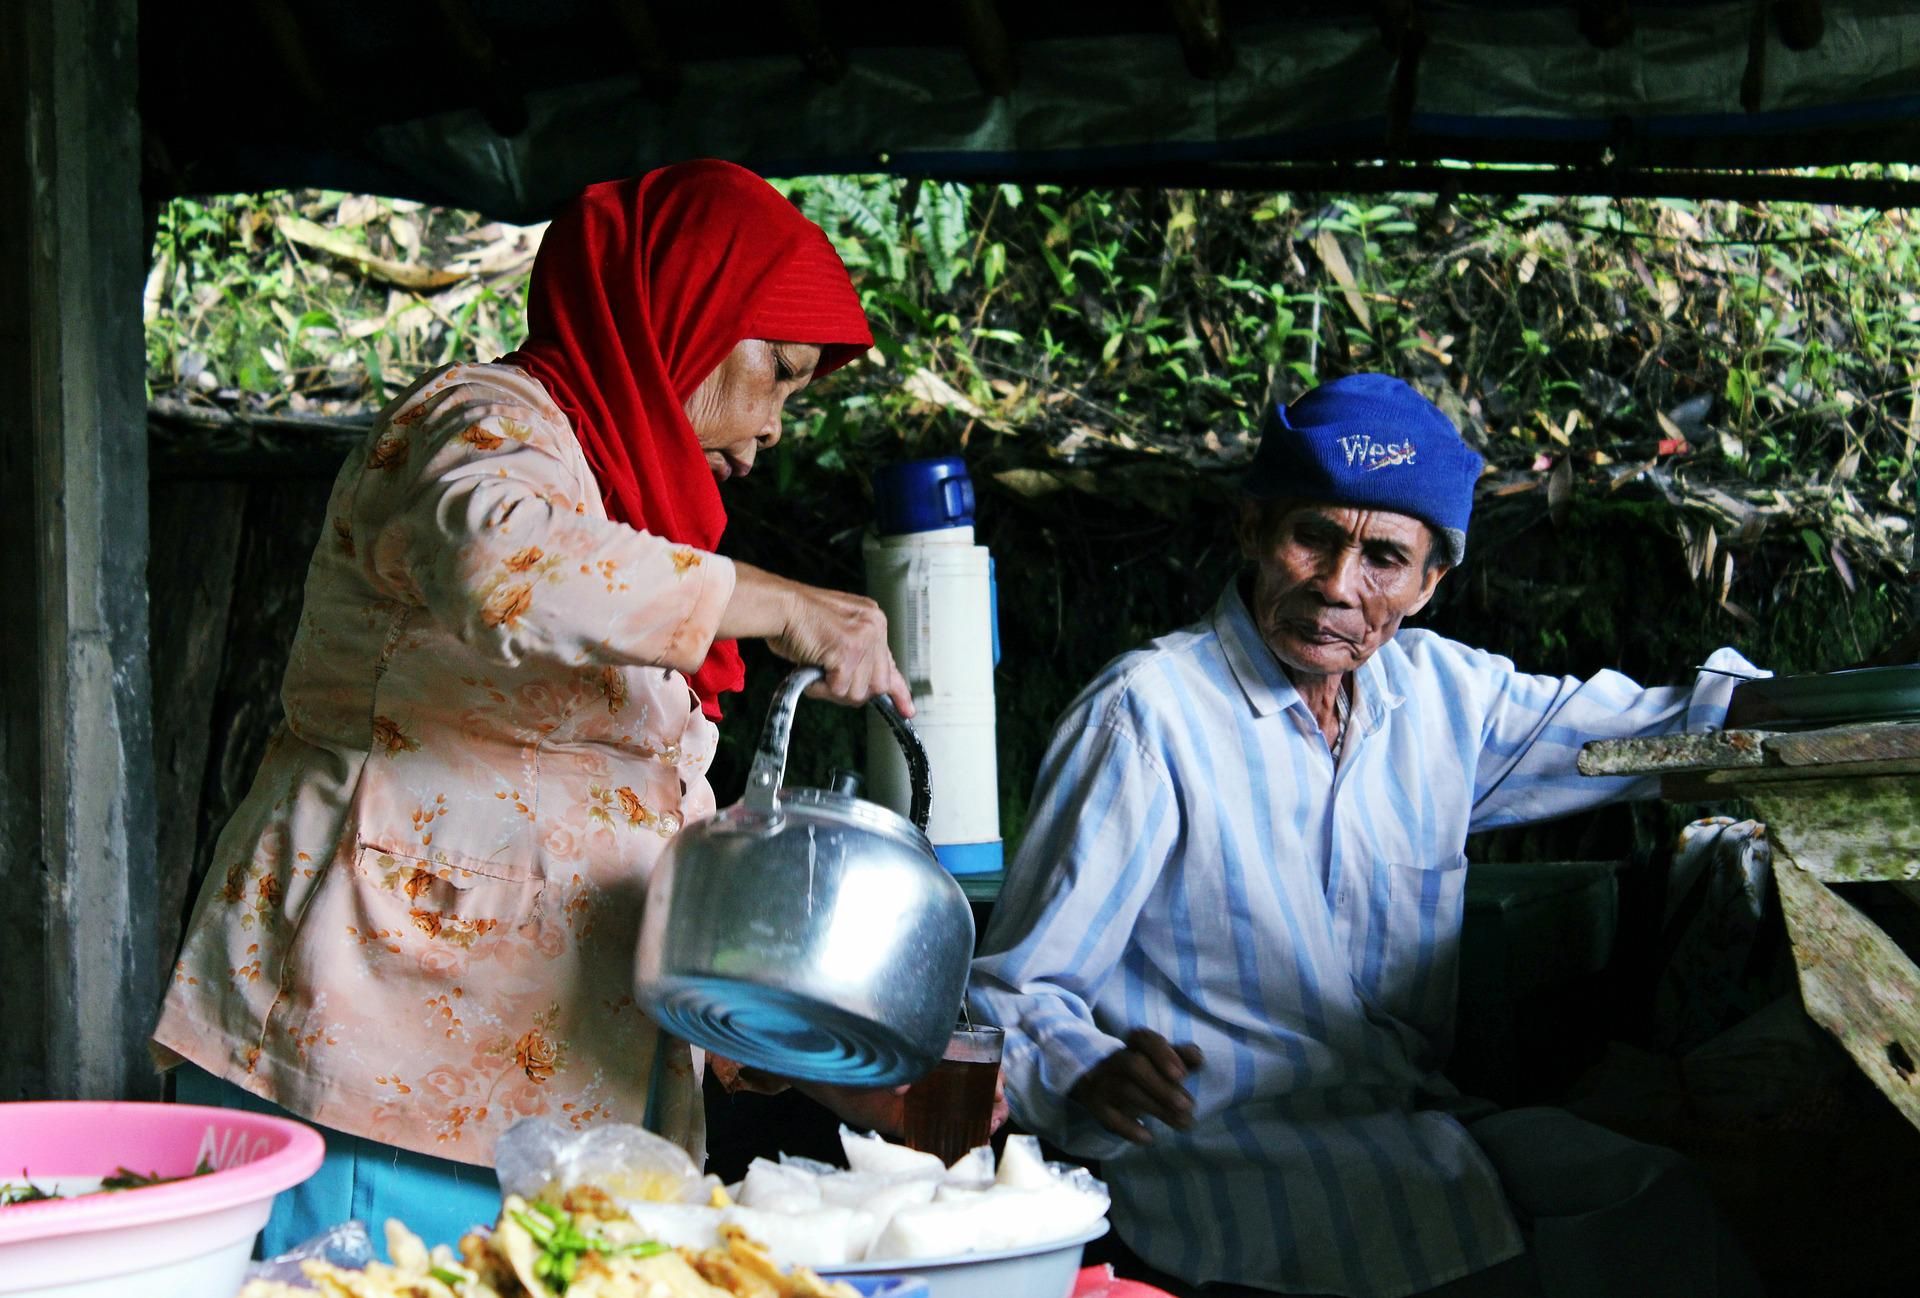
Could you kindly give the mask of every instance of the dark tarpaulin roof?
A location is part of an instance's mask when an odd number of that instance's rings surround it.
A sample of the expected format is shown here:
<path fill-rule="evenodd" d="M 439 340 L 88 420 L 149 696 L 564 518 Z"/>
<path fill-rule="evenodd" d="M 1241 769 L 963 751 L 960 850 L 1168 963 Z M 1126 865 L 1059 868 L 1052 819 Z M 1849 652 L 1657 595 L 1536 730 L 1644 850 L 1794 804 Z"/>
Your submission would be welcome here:
<path fill-rule="evenodd" d="M 1697 189 L 1685 176 L 1645 181 L 1649 168 L 1744 169 L 1920 159 L 1920 7 L 1900 0 L 1373 0 L 1235 3 L 1230 0 L 1086 3 L 949 0 L 945 3 L 686 3 L 682 0 L 145 0 L 141 7 L 142 96 L 150 195 L 318 185 L 452 203 L 516 221 L 542 216 L 584 184 L 691 156 L 727 156 L 771 175 L 886 170 L 937 177 L 1271 184 L 1333 164 L 1451 159 L 1578 167 L 1572 188 Z M 1276 163 L 1319 168 L 1302 172 L 1250 171 Z"/>

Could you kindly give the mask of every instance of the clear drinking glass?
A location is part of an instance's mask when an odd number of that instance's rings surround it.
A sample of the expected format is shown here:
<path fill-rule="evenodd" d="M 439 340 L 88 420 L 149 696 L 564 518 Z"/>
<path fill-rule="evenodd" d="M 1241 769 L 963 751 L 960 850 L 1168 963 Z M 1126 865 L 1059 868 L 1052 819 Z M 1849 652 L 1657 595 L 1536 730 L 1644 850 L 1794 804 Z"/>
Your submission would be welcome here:
<path fill-rule="evenodd" d="M 905 1100 L 904 1141 L 909 1147 L 934 1154 L 950 1165 L 975 1147 L 988 1144 L 1004 1038 L 1002 1028 L 985 1025 L 960 1025 L 955 1029 L 939 1064 L 909 1087 Z"/>

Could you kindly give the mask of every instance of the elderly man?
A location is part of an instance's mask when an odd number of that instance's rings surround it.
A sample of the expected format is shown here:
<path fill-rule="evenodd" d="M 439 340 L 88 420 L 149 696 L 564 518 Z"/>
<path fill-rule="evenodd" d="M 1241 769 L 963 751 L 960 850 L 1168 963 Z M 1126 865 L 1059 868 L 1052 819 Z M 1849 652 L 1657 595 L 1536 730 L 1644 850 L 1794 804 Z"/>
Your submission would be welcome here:
<path fill-rule="evenodd" d="M 1363 374 L 1329 382 L 1272 414 L 1247 479 L 1238 535 L 1248 566 L 1204 620 L 1110 663 L 1062 718 L 1038 778 L 1033 815 L 972 978 L 974 1012 L 1007 1028 L 1005 1079 L 1016 1120 L 1076 1155 L 1102 1161 L 1119 1235 L 1169 1287 L 1208 1293 L 1256 1290 L 1395 1298 L 1412 1293 L 1705 1295 L 1748 1291 L 1750 1277 L 1684 1162 L 1549 1109 L 1497 1113 L 1464 1100 L 1440 1073 L 1451 1042 L 1467 834 L 1652 792 L 1650 785 L 1580 778 L 1573 759 L 1585 740 L 1713 727 L 1723 721 L 1730 679 L 1708 674 L 1692 689 L 1644 689 L 1612 671 L 1584 681 L 1521 674 L 1506 659 L 1402 625 L 1462 559 L 1479 460 L 1437 408 L 1397 379 Z M 1724 649 L 1708 665 L 1739 669 L 1745 661 Z"/>

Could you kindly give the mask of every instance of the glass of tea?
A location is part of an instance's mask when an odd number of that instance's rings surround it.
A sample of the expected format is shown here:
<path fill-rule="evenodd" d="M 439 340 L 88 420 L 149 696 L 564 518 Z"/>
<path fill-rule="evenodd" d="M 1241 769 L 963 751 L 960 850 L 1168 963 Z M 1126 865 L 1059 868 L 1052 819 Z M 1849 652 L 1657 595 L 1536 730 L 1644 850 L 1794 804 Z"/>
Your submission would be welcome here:
<path fill-rule="evenodd" d="M 1001 1028 L 987 1025 L 957 1025 L 940 1061 L 931 1071 L 910 1085 L 905 1098 L 904 1141 L 909 1147 L 936 1155 L 949 1166 L 974 1148 L 989 1142 L 1004 1035 Z"/>

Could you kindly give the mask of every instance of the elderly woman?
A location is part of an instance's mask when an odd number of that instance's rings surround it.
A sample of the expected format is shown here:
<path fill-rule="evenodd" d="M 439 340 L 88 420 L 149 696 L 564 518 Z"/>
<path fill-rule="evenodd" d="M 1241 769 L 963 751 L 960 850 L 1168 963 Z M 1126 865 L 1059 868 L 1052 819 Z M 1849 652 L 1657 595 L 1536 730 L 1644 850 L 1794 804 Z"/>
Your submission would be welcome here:
<path fill-rule="evenodd" d="M 327 1167 L 279 1203 L 264 1246 L 271 1253 L 336 1220 L 402 1215 L 430 1239 L 447 1239 L 498 1211 L 489 1158 L 503 1129 L 529 1114 L 568 1124 L 639 1122 L 702 1157 L 699 1055 L 660 1032 L 634 1004 L 629 977 L 646 881 L 666 842 L 687 822 L 711 814 L 717 696 L 743 682 L 735 637 L 763 637 L 777 655 L 826 670 L 818 693 L 852 706 L 881 693 L 912 712 L 873 602 L 785 580 L 713 553 L 726 519 L 717 489 L 780 439 L 783 402 L 872 343 L 856 294 L 827 237 L 754 174 L 710 160 L 590 188 L 550 226 L 534 269 L 526 345 L 501 361 L 429 372 L 387 408 L 336 480 L 283 687 L 285 717 L 248 795 L 221 836 L 153 1039 L 186 1101 L 285 1110 L 330 1129 Z"/>

